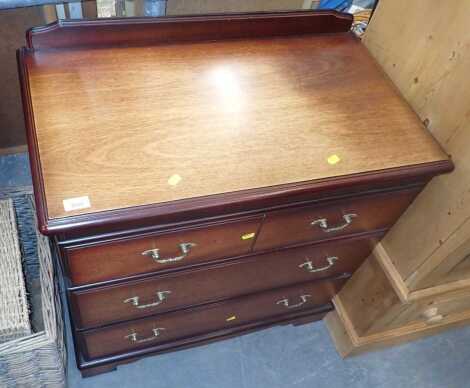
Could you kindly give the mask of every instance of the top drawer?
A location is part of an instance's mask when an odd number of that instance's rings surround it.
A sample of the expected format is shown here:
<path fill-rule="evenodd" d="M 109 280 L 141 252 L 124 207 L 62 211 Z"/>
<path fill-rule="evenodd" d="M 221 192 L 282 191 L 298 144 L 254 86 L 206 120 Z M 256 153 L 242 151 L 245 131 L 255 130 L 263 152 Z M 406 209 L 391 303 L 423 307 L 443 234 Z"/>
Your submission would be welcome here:
<path fill-rule="evenodd" d="M 315 205 L 277 211 L 268 213 L 264 221 L 254 247 L 256 251 L 314 241 L 324 240 L 333 237 L 388 228 L 392 225 L 406 209 L 422 188 L 418 187 L 393 192 L 381 193 L 346 199 L 331 202 L 326 205 Z"/>
<path fill-rule="evenodd" d="M 241 255 L 251 252 L 253 242 L 258 230 L 262 216 L 202 226 L 190 229 L 179 229 L 175 231 L 140 237 L 103 242 L 93 246 L 66 248 L 66 264 L 69 276 L 73 285 L 80 285 L 94 283 L 134 275 L 187 265 L 214 259 Z"/>

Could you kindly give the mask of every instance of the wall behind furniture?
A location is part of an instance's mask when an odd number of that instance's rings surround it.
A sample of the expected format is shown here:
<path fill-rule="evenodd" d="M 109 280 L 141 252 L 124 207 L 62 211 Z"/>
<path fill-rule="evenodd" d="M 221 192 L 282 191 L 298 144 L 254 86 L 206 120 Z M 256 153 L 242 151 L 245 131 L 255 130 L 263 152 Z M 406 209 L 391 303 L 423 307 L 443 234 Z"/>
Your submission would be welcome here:
<path fill-rule="evenodd" d="M 238 12 L 275 11 L 298 10 L 304 8 L 314 8 L 318 1 L 290 0 L 167 0 L 167 15 L 181 15 L 211 13 Z"/>
<path fill-rule="evenodd" d="M 0 34 L 2 38 L 0 41 L 0 147 L 0 153 L 11 152 L 22 150 L 26 142 L 24 125 L 16 61 L 16 49 L 25 45 L 25 31 L 32 26 L 44 24 L 41 7 L 31 7 L 25 8 L 0 11 Z"/>

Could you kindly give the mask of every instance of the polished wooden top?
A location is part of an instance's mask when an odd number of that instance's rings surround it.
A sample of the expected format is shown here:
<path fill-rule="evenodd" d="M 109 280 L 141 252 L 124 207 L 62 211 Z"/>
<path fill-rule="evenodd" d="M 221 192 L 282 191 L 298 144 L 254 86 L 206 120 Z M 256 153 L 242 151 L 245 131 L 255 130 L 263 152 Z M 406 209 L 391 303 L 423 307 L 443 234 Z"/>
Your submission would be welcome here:
<path fill-rule="evenodd" d="M 446 156 L 359 41 L 348 33 L 242 39 L 211 42 L 177 43 L 138 47 L 112 47 L 29 51 L 25 57 L 47 213 L 50 219 L 262 187 L 328 178 L 447 160 Z M 75 204 L 73 198 L 89 197 L 89 207 L 81 208 L 83 201 Z"/>

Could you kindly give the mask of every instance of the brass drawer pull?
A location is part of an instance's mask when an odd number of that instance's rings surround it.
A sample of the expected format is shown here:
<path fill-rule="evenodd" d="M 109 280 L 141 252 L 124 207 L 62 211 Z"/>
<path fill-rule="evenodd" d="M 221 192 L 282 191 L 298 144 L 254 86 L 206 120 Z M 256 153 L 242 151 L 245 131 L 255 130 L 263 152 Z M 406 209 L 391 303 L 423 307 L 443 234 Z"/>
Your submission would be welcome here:
<path fill-rule="evenodd" d="M 183 243 L 179 244 L 180 249 L 182 253 L 182 255 L 174 257 L 166 258 L 160 258 L 159 252 L 158 248 L 153 249 L 142 252 L 142 255 L 150 256 L 155 262 L 162 264 L 179 261 L 185 258 L 189 253 L 191 249 L 191 248 L 196 246 L 196 244 L 194 243 L 188 242 L 190 243 Z"/>
<path fill-rule="evenodd" d="M 142 339 L 138 339 L 137 337 L 137 333 L 134 331 L 130 334 L 124 337 L 125 338 L 134 343 L 143 343 L 155 340 L 160 334 L 161 331 L 166 329 L 164 328 L 154 328 L 153 330 L 152 328 L 153 335 L 150 337 Z"/>
<path fill-rule="evenodd" d="M 352 223 L 352 219 L 358 216 L 356 215 L 358 214 L 351 213 L 343 215 L 344 223 L 340 225 L 332 227 L 328 227 L 328 220 L 325 218 L 315 220 L 311 222 L 311 226 L 315 226 L 317 225 L 326 233 L 334 232 L 339 231 L 346 228 L 347 227 Z"/>
<path fill-rule="evenodd" d="M 303 305 L 308 301 L 306 300 L 312 296 L 308 294 L 307 294 L 299 296 L 301 300 L 299 303 L 291 305 L 290 306 L 289 301 L 287 298 L 282 300 L 277 301 L 276 304 L 281 304 L 290 309 L 295 308 L 301 307 Z"/>
<path fill-rule="evenodd" d="M 315 268 L 311 260 L 306 261 L 306 262 L 299 265 L 299 268 L 303 268 L 305 267 L 308 272 L 312 273 L 325 271 L 331 268 L 334 264 L 339 258 L 335 256 L 331 256 L 326 258 L 328 265 L 319 268 Z"/>
<path fill-rule="evenodd" d="M 139 297 L 137 296 L 132 297 L 127 299 L 122 302 L 124 303 L 130 303 L 134 306 L 139 309 L 142 309 L 154 307 L 159 305 L 164 302 L 167 298 L 167 295 L 171 293 L 171 291 L 160 291 L 155 295 L 157 295 L 157 299 L 155 302 L 147 304 L 140 305 L 139 302 Z"/>

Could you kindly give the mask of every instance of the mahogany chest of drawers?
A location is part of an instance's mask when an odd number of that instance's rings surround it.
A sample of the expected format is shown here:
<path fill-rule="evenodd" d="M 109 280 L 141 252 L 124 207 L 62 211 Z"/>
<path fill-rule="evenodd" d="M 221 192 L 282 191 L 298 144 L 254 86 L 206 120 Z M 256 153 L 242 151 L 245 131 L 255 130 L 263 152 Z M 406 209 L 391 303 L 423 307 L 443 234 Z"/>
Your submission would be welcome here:
<path fill-rule="evenodd" d="M 452 164 L 356 38 L 349 31 L 352 16 L 332 12 L 303 12 L 202 17 L 65 22 L 33 29 L 27 35 L 28 46 L 17 52 L 39 225 L 55 244 L 65 280 L 78 366 L 87 377 L 143 356 L 188 347 L 276 324 L 298 323 L 319 319 L 332 308 L 331 299 L 431 178 L 452 169 Z"/>

